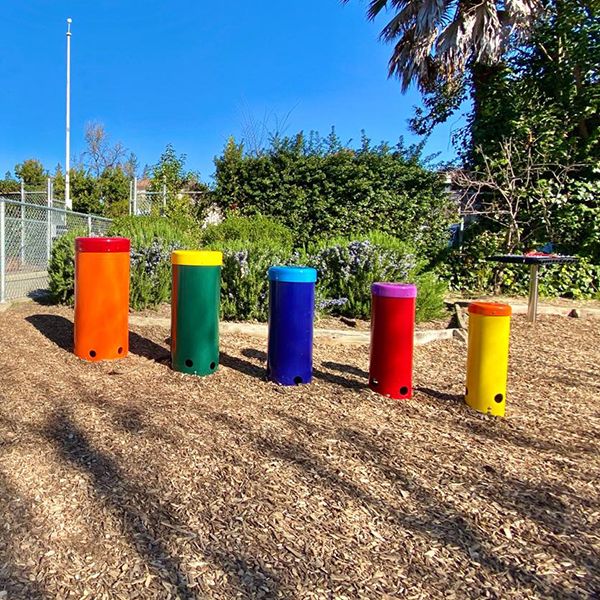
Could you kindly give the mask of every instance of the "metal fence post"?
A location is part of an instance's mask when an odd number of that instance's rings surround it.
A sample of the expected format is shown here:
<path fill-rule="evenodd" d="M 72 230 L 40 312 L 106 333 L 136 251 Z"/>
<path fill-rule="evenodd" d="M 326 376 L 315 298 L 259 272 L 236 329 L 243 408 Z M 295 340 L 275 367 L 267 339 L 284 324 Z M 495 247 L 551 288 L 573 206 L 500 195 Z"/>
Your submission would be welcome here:
<path fill-rule="evenodd" d="M 163 201 L 163 214 L 166 209 L 167 203 L 167 187 L 165 183 L 163 183 L 162 191 Z"/>
<path fill-rule="evenodd" d="M 137 177 L 134 177 L 133 184 L 133 216 L 137 216 Z"/>
<path fill-rule="evenodd" d="M 22 179 L 21 183 L 20 192 L 21 203 L 20 210 L 20 255 L 21 265 L 24 266 L 25 264 L 25 198 L 25 193 L 24 182 Z"/>
<path fill-rule="evenodd" d="M 53 184 L 52 180 L 49 176 L 47 179 L 47 203 L 49 207 L 53 207 Z"/>
<path fill-rule="evenodd" d="M 0 303 L 4 302 L 6 297 L 5 290 L 5 215 L 5 204 L 4 200 L 0 198 Z"/>
<path fill-rule="evenodd" d="M 90 236 L 91 238 L 92 232 L 92 219 L 91 215 L 88 215 L 87 219 L 88 231 L 88 236 Z"/>
<path fill-rule="evenodd" d="M 47 220 L 47 257 L 48 263 L 50 262 L 52 245 L 52 231 L 53 213 L 51 209 L 52 207 L 52 183 L 50 177 L 47 180 Z"/>

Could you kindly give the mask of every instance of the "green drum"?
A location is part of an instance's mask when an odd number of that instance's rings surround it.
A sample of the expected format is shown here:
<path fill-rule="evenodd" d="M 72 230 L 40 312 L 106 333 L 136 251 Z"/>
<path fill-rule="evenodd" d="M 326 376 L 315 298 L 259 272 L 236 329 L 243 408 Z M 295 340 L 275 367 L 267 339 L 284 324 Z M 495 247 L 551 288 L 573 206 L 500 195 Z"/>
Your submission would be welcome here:
<path fill-rule="evenodd" d="M 172 369 L 180 372 L 204 376 L 212 373 L 217 369 L 219 362 L 219 328 L 220 280 L 222 261 L 222 253 L 213 251 L 198 251 L 181 250 L 172 252 L 171 344 Z"/>

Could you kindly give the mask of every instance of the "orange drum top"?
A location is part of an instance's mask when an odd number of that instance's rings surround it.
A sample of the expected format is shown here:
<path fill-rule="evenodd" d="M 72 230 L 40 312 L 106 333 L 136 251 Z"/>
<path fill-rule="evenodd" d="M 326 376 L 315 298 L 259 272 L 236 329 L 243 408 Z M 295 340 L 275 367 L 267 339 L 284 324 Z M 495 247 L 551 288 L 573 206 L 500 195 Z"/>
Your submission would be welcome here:
<path fill-rule="evenodd" d="M 128 238 L 116 237 L 79 237 L 75 239 L 75 246 L 76 252 L 130 252 L 130 241 Z"/>
<path fill-rule="evenodd" d="M 501 303 L 491 302 L 474 302 L 469 304 L 468 310 L 469 314 L 476 314 L 486 316 L 511 316 L 512 312 L 510 305 Z"/>

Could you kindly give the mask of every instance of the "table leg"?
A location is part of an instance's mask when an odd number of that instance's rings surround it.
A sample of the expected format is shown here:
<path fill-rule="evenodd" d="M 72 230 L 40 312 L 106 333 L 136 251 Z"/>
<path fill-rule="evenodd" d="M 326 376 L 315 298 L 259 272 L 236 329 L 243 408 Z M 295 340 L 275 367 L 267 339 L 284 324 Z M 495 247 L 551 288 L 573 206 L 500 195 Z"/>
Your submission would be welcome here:
<path fill-rule="evenodd" d="M 530 269 L 530 285 L 529 290 L 528 313 L 528 321 L 534 323 L 537 317 L 538 291 L 538 287 L 539 265 L 535 264 L 531 264 Z"/>

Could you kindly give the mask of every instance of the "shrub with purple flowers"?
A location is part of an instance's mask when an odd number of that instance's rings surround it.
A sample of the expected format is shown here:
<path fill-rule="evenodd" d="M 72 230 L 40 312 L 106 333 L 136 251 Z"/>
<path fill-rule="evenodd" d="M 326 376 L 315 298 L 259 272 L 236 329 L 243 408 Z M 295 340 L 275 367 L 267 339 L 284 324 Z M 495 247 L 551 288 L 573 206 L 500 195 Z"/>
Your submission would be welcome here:
<path fill-rule="evenodd" d="M 196 245 L 192 236 L 187 228 L 181 228 L 179 224 L 165 218 L 143 217 L 128 217 L 114 221 L 108 235 L 128 237 L 131 241 L 130 284 L 130 306 L 137 310 L 155 306 L 170 299 L 171 287 L 171 263 L 170 258 L 172 250 Z M 55 302 L 65 304 L 72 304 L 74 292 L 74 239 L 76 232 L 59 237 L 54 243 L 49 272 L 51 284 L 51 295 Z M 78 234 L 85 235 L 85 231 Z"/>
<path fill-rule="evenodd" d="M 323 312 L 357 318 L 366 318 L 370 316 L 371 295 L 370 288 L 373 281 L 392 281 L 417 283 L 419 287 L 419 295 L 417 301 L 417 320 L 427 320 L 439 315 L 443 309 L 443 295 L 446 289 L 433 275 L 422 273 L 422 265 L 412 248 L 394 237 L 381 233 L 374 233 L 356 238 L 337 238 L 317 244 L 308 250 L 308 262 L 318 270 L 318 306 Z"/>
<path fill-rule="evenodd" d="M 130 278 L 130 306 L 136 310 L 156 306 L 161 303 L 169 301 L 171 293 L 171 255 L 172 251 L 182 246 L 174 242 L 167 242 L 154 238 L 150 245 L 132 248 L 130 262 L 131 273 Z"/>
<path fill-rule="evenodd" d="M 221 281 L 221 310 L 223 318 L 231 320 L 252 320 L 265 321 L 268 316 L 268 292 L 269 286 L 266 273 L 271 265 L 289 262 L 290 254 L 289 250 L 284 249 L 274 250 L 250 244 L 238 243 L 231 243 L 229 248 L 221 247 L 224 256 Z"/>

